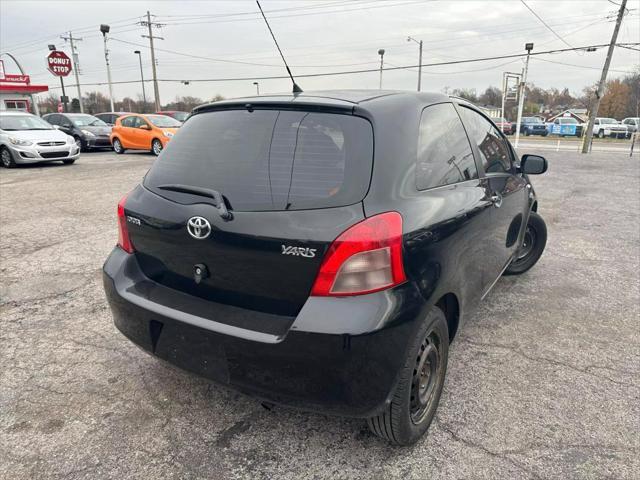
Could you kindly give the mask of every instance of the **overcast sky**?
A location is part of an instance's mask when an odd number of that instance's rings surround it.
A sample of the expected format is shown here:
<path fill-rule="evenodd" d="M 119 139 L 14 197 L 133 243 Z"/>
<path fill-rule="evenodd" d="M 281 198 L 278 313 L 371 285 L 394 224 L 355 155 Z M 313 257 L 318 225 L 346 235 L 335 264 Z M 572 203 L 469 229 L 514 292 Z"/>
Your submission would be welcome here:
<path fill-rule="evenodd" d="M 518 0 L 493 1 L 367 0 L 337 0 L 299 1 L 261 0 L 294 75 L 377 68 L 379 64 L 378 48 L 385 48 L 385 66 L 414 65 L 418 60 L 418 44 L 406 41 L 408 35 L 424 41 L 424 64 L 518 53 L 524 50 L 524 42 L 534 42 L 536 51 L 608 43 L 614 27 L 617 8 L 613 1 L 549 0 L 527 0 L 527 4 L 564 40 L 559 39 Z M 46 71 L 45 60 L 50 42 L 70 54 L 70 46 L 58 37 L 67 30 L 84 39 L 78 45 L 83 83 L 106 83 L 106 71 L 100 23 L 111 24 L 109 44 L 113 81 L 137 81 L 113 86 L 115 98 L 141 95 L 140 72 L 135 49 L 141 50 L 145 80 L 151 78 L 150 50 L 144 27 L 137 25 L 148 9 L 162 28 L 154 28 L 154 33 L 165 38 L 156 42 L 159 80 L 186 80 L 278 76 L 286 73 L 254 1 L 123 1 L 49 1 L 1 0 L 0 5 L 0 50 L 13 53 L 35 83 L 59 88 L 59 80 Z M 602 48 L 593 53 L 569 52 L 532 58 L 528 80 L 541 87 L 568 87 L 573 93 L 598 80 L 607 49 Z M 522 59 L 480 62 L 423 68 L 423 90 L 441 91 L 445 88 L 475 88 L 480 92 L 490 85 L 500 86 L 503 71 L 521 71 Z M 218 94 L 231 98 L 255 93 L 253 80 L 206 82 L 160 82 L 160 98 L 164 104 L 180 95 L 192 95 L 207 100 Z M 305 90 L 345 88 L 378 88 L 377 72 L 326 77 L 300 78 L 298 82 Z M 617 42 L 640 42 L 640 0 L 631 0 Z M 640 52 L 616 48 L 609 79 L 640 67 Z M 384 71 L 383 88 L 416 89 L 417 71 Z M 290 91 L 290 83 L 285 80 L 260 80 L 261 93 Z M 107 85 L 83 86 L 83 91 L 97 90 L 107 93 Z M 17 73 L 15 66 L 4 56 L 7 73 Z M 148 99 L 152 98 L 152 84 L 146 83 Z M 65 82 L 74 85 L 73 74 Z M 75 88 L 68 95 L 76 96 Z"/>

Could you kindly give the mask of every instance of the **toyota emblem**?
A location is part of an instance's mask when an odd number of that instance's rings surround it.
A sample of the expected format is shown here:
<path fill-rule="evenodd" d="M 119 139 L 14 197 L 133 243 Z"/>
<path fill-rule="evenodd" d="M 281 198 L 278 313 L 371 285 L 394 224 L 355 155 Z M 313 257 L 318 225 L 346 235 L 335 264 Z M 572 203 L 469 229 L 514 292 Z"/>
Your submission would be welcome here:
<path fill-rule="evenodd" d="M 187 229 L 189 234 L 194 238 L 199 240 L 206 239 L 211 233 L 211 226 L 208 220 L 202 217 L 198 216 L 194 216 L 189 219 L 187 223 Z"/>

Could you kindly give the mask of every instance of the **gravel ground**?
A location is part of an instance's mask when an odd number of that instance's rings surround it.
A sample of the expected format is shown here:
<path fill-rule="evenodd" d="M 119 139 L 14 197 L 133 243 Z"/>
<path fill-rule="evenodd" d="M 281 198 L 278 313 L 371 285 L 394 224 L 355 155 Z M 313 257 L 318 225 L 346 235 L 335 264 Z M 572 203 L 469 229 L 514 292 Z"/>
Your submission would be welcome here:
<path fill-rule="evenodd" d="M 620 154 L 547 153 L 551 170 L 534 181 L 549 232 L 548 248 L 538 265 L 526 275 L 501 279 L 489 297 L 470 315 L 451 348 L 447 381 L 437 415 L 427 437 L 411 448 L 393 448 L 368 433 L 365 422 L 297 412 L 281 407 L 267 412 L 254 400 L 163 364 L 135 347 L 114 328 L 101 286 L 101 265 L 117 239 L 115 212 L 118 199 L 138 182 L 154 158 L 146 153 L 119 156 L 109 152 L 84 154 L 74 166 L 49 165 L 0 171 L 0 479 L 147 479 L 151 478 L 276 479 L 338 478 L 373 479 L 547 478 L 628 479 L 640 477 L 640 386 L 640 299 L 640 192 L 639 161 Z"/>

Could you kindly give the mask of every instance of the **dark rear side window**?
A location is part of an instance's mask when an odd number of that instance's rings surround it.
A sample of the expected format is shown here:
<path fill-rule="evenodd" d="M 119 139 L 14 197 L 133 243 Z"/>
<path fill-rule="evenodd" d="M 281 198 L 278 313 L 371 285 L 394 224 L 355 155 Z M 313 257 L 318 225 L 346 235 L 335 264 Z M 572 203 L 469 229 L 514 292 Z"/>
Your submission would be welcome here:
<path fill-rule="evenodd" d="M 161 185 L 178 184 L 218 190 L 235 211 L 253 211 L 322 208 L 349 205 L 362 200 L 370 183 L 373 152 L 373 134 L 371 124 L 365 119 L 349 115 L 294 111 L 258 110 L 233 110 L 197 114 L 187 120 L 156 161 L 145 178 L 144 185 L 159 195 L 181 202 L 194 202 L 199 200 L 186 194 L 157 189 Z"/>

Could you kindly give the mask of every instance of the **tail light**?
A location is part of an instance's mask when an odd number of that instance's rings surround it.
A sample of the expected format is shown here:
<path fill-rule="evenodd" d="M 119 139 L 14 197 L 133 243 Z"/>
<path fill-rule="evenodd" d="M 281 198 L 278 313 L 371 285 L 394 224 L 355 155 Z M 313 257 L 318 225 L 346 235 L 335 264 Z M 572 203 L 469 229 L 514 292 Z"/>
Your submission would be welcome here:
<path fill-rule="evenodd" d="M 127 195 L 125 195 L 118 204 L 117 211 L 119 232 L 119 236 L 117 245 L 121 248 L 128 253 L 134 253 L 134 249 L 130 239 L 124 207 L 127 199 Z"/>
<path fill-rule="evenodd" d="M 386 289 L 402 283 L 406 280 L 402 257 L 402 216 L 396 212 L 387 212 L 369 218 L 351 227 L 340 235 L 331 245 L 324 258 L 311 292 L 311 296 L 345 296 L 365 294 Z"/>

